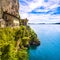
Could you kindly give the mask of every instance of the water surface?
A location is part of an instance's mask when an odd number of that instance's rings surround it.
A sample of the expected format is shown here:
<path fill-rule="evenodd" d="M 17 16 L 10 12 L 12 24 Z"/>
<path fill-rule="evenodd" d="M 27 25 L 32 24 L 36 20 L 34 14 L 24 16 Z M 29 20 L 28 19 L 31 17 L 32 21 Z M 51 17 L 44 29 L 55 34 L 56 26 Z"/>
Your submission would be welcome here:
<path fill-rule="evenodd" d="M 33 30 L 37 33 L 38 37 L 41 42 L 41 45 L 35 49 L 30 49 L 29 53 L 30 55 L 30 56 L 29 60 L 60 60 L 60 25 L 30 25 Z"/>

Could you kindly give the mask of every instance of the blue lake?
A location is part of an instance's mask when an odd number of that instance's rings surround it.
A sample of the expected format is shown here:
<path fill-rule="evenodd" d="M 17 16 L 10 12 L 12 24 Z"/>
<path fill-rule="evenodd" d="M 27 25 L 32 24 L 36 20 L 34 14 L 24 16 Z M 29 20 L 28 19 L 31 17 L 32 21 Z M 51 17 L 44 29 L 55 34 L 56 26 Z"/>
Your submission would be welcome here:
<path fill-rule="evenodd" d="M 29 52 L 30 55 L 29 60 L 60 60 L 60 25 L 30 25 L 33 30 L 35 31 L 38 36 L 39 40 L 41 41 L 41 45 L 39 46 L 35 49 L 30 49 Z"/>

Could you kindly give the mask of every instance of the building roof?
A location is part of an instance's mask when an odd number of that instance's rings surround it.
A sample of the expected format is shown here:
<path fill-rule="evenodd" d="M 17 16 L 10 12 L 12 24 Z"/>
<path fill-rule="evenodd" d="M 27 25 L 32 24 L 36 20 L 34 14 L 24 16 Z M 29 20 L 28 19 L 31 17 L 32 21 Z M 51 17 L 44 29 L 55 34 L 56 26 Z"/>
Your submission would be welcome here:
<path fill-rule="evenodd" d="M 21 19 L 21 20 L 25 20 L 28 21 L 28 19 L 26 17 L 25 19 Z"/>

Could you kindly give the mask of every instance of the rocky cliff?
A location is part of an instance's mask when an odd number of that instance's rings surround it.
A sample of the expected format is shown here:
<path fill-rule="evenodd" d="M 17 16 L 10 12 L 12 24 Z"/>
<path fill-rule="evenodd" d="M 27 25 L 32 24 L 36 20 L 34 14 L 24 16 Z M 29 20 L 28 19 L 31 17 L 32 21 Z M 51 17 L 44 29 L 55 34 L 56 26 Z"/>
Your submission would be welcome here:
<path fill-rule="evenodd" d="M 3 11 L 11 14 L 17 16 L 19 15 L 19 0 L 0 0 L 0 7 Z"/>

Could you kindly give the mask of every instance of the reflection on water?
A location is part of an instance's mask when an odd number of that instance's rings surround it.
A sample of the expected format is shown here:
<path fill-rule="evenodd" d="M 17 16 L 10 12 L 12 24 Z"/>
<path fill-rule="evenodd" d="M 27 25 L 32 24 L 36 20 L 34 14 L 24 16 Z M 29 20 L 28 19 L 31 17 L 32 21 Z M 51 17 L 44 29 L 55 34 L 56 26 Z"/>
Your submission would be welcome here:
<path fill-rule="evenodd" d="M 60 25 L 30 25 L 33 30 L 37 33 L 38 37 L 41 42 L 41 44 L 38 48 L 37 46 L 37 49 L 30 49 L 29 53 L 30 51 L 30 60 L 60 60 Z"/>

